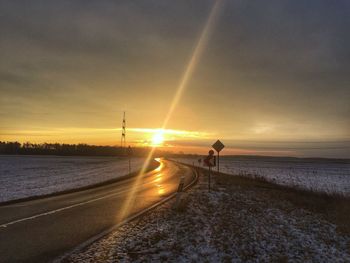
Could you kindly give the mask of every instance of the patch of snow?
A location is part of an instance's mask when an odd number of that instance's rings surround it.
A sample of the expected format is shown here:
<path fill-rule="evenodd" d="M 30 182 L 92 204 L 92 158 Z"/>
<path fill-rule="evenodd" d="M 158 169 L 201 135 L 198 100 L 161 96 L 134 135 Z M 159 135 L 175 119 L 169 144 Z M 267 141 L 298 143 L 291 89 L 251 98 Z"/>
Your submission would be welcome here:
<path fill-rule="evenodd" d="M 128 174 L 128 160 L 117 157 L 71 157 L 43 156 L 0 156 L 0 202 L 12 200 L 34 196 L 38 196 L 82 187 L 110 180 Z M 131 172 L 135 172 L 141 168 L 144 161 L 144 158 L 133 158 L 131 162 Z"/>
<path fill-rule="evenodd" d="M 338 233 L 335 225 L 319 216 L 278 198 L 272 198 L 264 189 L 252 189 L 233 186 L 229 189 L 218 189 L 214 184 L 212 192 L 208 193 L 206 184 L 202 182 L 189 192 L 185 198 L 188 202 L 184 212 L 175 212 L 171 209 L 172 203 L 166 203 L 139 219 L 131 222 L 91 245 L 81 252 L 72 255 L 64 262 L 183 262 L 350 262 L 349 248 L 350 236 Z"/>
<path fill-rule="evenodd" d="M 333 161 L 329 160 L 317 161 L 302 159 L 261 158 L 227 157 L 222 157 L 220 160 L 220 172 L 228 174 L 238 175 L 252 177 L 261 177 L 271 182 L 283 185 L 307 189 L 308 190 L 330 193 L 338 193 L 346 195 L 350 195 L 350 161 Z M 185 163 L 198 165 L 197 158 L 175 158 L 174 160 Z"/>

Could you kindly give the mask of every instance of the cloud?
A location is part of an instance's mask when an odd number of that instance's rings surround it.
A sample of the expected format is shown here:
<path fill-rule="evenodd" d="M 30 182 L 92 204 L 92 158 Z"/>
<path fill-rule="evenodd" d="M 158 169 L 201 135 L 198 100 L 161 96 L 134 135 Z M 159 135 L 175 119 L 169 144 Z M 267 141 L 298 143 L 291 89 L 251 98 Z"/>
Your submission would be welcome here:
<path fill-rule="evenodd" d="M 132 127 L 160 127 L 167 111 L 181 76 L 212 5 L 213 1 L 89 1 L 18 1 L 0 1 L 0 93 L 0 126 L 14 130 L 29 130 L 39 127 L 77 127 L 110 128 L 119 125 L 119 113 L 126 109 Z M 222 12 L 185 93 L 176 109 L 168 127 L 174 130 L 189 130 L 217 134 L 226 139 L 282 140 L 289 141 L 296 137 L 301 140 L 335 140 L 344 141 L 349 138 L 350 93 L 349 86 L 350 66 L 349 1 L 340 0 L 335 3 L 320 1 L 246 1 L 225 1 Z"/>

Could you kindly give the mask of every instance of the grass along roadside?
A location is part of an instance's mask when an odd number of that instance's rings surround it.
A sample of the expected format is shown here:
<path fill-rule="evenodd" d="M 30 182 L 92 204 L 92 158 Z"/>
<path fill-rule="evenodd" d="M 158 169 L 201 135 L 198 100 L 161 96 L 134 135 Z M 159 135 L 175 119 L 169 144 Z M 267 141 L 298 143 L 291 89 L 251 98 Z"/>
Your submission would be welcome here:
<path fill-rule="evenodd" d="M 315 213 L 319 213 L 329 221 L 334 223 L 338 226 L 338 230 L 348 234 L 350 234 L 350 197 L 337 193 L 324 193 L 316 191 L 297 188 L 275 184 L 259 177 L 254 179 L 241 176 L 237 176 L 215 173 L 216 177 L 216 184 L 219 186 L 226 186 L 230 188 L 238 186 L 241 187 L 261 189 L 266 192 L 270 199 L 279 199 L 288 201 L 298 208 L 310 210 Z"/>
<path fill-rule="evenodd" d="M 124 226 L 80 252 L 71 256 L 66 262 L 149 262 L 153 261 L 194 262 L 245 262 L 249 261 L 272 262 L 285 262 L 289 261 L 298 262 L 308 261 L 319 262 L 346 262 L 350 260 L 349 251 L 350 235 L 345 231 L 338 231 L 338 225 L 329 220 L 329 216 L 323 212 L 324 208 L 315 205 L 319 197 L 311 198 L 300 196 L 301 192 L 290 192 L 286 189 L 274 189 L 273 185 L 260 181 L 237 177 L 217 175 L 213 176 L 213 192 L 207 193 L 207 175 L 204 173 L 196 187 L 191 190 L 185 196 L 181 212 L 176 212 L 171 209 L 172 202 L 164 204 L 143 217 Z"/>
<path fill-rule="evenodd" d="M 222 157 L 220 161 L 220 172 L 231 175 L 237 175 L 268 181 L 272 183 L 299 189 L 303 189 L 309 191 L 342 195 L 350 197 L 350 160 L 338 160 L 299 158 L 271 157 Z M 198 164 L 197 159 L 191 158 L 177 158 L 176 161 L 193 165 Z"/>

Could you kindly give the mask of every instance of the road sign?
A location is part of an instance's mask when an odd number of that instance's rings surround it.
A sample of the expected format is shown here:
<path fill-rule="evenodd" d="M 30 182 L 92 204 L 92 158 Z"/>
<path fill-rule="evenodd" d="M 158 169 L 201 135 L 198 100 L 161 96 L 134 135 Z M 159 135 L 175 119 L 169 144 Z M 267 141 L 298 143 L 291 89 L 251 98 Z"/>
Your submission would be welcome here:
<path fill-rule="evenodd" d="M 216 165 L 216 157 L 214 156 L 207 156 L 204 160 L 204 164 L 209 167 L 215 167 Z"/>
<path fill-rule="evenodd" d="M 218 140 L 211 146 L 218 152 L 219 152 L 226 146 L 219 140 Z"/>
<path fill-rule="evenodd" d="M 217 140 L 212 146 L 217 152 L 218 157 L 218 161 L 217 170 L 219 174 L 220 171 L 220 156 L 219 154 L 221 150 L 225 147 L 223 143 L 219 140 Z"/>
<path fill-rule="evenodd" d="M 216 159 L 214 155 L 214 151 L 212 149 L 211 151 L 210 149 L 209 154 L 204 160 L 204 164 L 209 167 L 212 167 L 216 165 Z"/>

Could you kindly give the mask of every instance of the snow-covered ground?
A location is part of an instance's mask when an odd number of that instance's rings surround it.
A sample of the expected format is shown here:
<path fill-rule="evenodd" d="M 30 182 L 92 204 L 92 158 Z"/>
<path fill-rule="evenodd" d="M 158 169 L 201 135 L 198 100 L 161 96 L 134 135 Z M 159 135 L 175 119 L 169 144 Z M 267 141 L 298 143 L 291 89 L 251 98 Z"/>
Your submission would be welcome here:
<path fill-rule="evenodd" d="M 327 220 L 320 214 L 316 214 L 295 205 L 286 199 L 281 198 L 279 194 L 271 195 L 271 189 L 244 187 L 234 184 L 224 187 L 214 185 L 212 192 L 208 194 L 206 179 L 200 178 L 199 184 L 186 195 L 187 204 L 180 212 L 176 212 L 171 209 L 173 201 L 165 204 L 148 213 L 143 217 L 127 224 L 79 252 L 70 256 L 65 262 L 235 262 L 350 262 L 350 236 L 337 230 L 337 226 Z"/>
<path fill-rule="evenodd" d="M 240 175 L 254 177 L 263 177 L 269 181 L 284 185 L 322 192 L 333 193 L 338 193 L 350 195 L 350 161 L 330 160 L 322 160 L 298 159 L 265 157 L 220 157 L 220 171 L 227 174 Z M 180 162 L 198 165 L 198 157 L 196 158 L 172 158 Z"/>
<path fill-rule="evenodd" d="M 33 196 L 43 195 L 66 190 L 78 188 L 102 182 L 128 174 L 128 160 L 116 157 L 78 157 L 36 156 L 0 156 L 0 202 L 23 198 Z M 140 158 L 133 158 L 131 164 L 132 172 L 139 170 L 143 163 L 144 159 Z"/>

